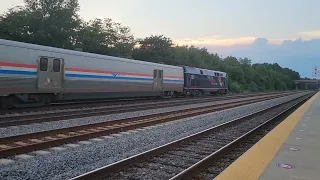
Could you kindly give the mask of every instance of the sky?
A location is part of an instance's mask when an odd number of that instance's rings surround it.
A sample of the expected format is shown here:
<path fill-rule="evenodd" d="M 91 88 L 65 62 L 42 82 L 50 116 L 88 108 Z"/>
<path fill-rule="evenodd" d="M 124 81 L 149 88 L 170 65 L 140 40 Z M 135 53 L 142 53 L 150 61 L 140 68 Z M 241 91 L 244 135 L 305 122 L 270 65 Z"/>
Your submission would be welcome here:
<path fill-rule="evenodd" d="M 320 66 L 320 0 L 283 0 L 279 1 L 273 0 L 164 0 L 161 1 L 151 0 L 79 0 L 80 6 L 80 16 L 86 20 L 97 18 L 109 18 L 126 26 L 130 27 L 135 37 L 143 37 L 162 34 L 172 39 L 176 44 L 183 45 L 194 45 L 200 47 L 206 47 L 210 52 L 219 54 L 224 57 L 230 55 L 238 57 L 248 57 L 255 63 L 267 62 L 272 63 L 277 63 L 282 66 L 290 68 L 299 72 L 302 77 L 312 77 L 312 73 L 315 65 Z M 0 13 L 4 12 L 9 8 L 14 6 L 23 4 L 23 0 L 1 0 Z"/>

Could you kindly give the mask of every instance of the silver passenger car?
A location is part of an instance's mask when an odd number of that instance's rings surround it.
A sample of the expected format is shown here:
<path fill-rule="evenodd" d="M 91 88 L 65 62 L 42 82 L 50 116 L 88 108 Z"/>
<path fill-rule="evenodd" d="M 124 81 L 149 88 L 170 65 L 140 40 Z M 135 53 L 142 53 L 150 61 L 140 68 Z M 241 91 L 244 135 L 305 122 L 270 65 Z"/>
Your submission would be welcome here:
<path fill-rule="evenodd" d="M 184 76 L 182 67 L 154 63 L 102 55 L 37 45 L 0 39 L 0 96 L 2 99 L 2 104 L 14 103 L 12 104 L 31 102 L 48 102 L 54 100 L 69 100 L 78 99 L 134 97 L 141 96 L 154 96 L 169 95 L 173 93 L 182 93 L 184 84 Z"/>

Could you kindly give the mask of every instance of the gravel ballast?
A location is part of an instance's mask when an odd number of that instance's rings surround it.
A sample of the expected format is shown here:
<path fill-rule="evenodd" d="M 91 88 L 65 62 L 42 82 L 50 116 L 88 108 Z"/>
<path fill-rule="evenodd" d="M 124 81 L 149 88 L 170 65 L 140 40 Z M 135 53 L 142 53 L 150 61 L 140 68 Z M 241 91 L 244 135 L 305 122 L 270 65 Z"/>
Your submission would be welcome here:
<path fill-rule="evenodd" d="M 42 155 L 35 155 L 32 153 L 28 154 L 34 156 L 33 158 L 23 159 L 13 159 L 16 161 L 7 165 L 0 165 L 0 176 L 4 179 L 67 179 L 84 173 L 106 165 L 122 159 L 181 138 L 211 127 L 255 111 L 265 108 L 290 100 L 295 97 L 299 97 L 305 93 L 290 96 L 252 104 L 213 113 L 196 117 L 183 119 L 175 122 L 166 123 L 160 126 L 155 126 L 141 130 L 133 131 L 128 134 L 123 133 L 119 136 L 106 137 L 101 141 L 97 141 L 91 140 L 92 144 L 82 144 L 78 147 L 71 148 L 69 147 L 62 151 L 50 151 L 52 154 Z"/>
<path fill-rule="evenodd" d="M 173 148 L 160 154 L 150 156 L 149 159 L 135 164 L 130 167 L 127 167 L 116 173 L 111 173 L 102 180 L 113 179 L 126 179 L 130 178 L 143 180 L 162 179 L 169 179 L 206 157 L 212 153 L 218 150 L 259 125 L 301 100 L 301 98 L 286 104 L 250 118 L 247 118 L 232 124 L 223 130 L 211 131 L 208 133 L 191 140 L 185 141 Z"/>
<path fill-rule="evenodd" d="M 104 122 L 109 121 L 135 117 L 155 114 L 174 111 L 194 108 L 207 106 L 219 104 L 224 104 L 224 103 L 237 101 L 238 102 L 244 99 L 236 99 L 234 100 L 225 100 L 207 103 L 200 103 L 188 105 L 170 107 L 139 111 L 123 113 L 113 114 L 101 116 L 89 117 L 80 118 L 64 120 L 30 124 L 26 125 L 15 126 L 11 126 L 3 128 L 0 128 L 0 138 L 8 137 L 27 134 L 46 131 L 59 129 L 71 127 L 91 124 Z M 244 98 L 247 99 L 254 99 L 257 97 Z M 263 97 L 268 97 L 266 96 L 260 96 Z"/>

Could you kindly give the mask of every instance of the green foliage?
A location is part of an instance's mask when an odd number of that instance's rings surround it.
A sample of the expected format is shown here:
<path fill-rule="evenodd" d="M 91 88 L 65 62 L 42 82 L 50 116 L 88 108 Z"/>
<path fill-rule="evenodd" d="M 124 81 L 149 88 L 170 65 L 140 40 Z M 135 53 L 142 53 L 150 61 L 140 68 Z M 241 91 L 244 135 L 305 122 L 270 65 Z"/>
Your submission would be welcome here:
<path fill-rule="evenodd" d="M 135 40 L 128 27 L 123 27 L 118 23 L 112 22 L 112 19 L 95 19 L 88 22 L 82 22 L 81 26 L 78 28 L 78 32 L 76 38 L 76 47 L 81 49 L 86 52 L 116 56 L 130 58 L 132 53 L 133 48 L 135 44 Z"/>
<path fill-rule="evenodd" d="M 57 47 L 68 48 L 72 48 L 72 41 L 76 35 L 76 30 L 80 24 L 80 20 L 77 14 L 79 7 L 78 0 L 24 0 L 25 6 L 21 7 L 19 6 L 10 10 L 0 17 L 0 26 L 2 30 L 0 32 L 0 38 L 13 40 Z"/>
<path fill-rule="evenodd" d="M 172 64 L 173 54 L 172 41 L 170 38 L 167 38 L 162 35 L 158 36 L 152 36 L 142 39 L 138 39 L 139 48 L 134 50 L 133 52 L 133 56 L 131 56 L 135 59 L 139 59 L 139 60 L 155 62 L 167 64 Z"/>
<path fill-rule="evenodd" d="M 237 58 L 230 56 L 223 58 L 219 57 L 217 54 L 209 53 L 206 48 L 200 48 L 193 46 L 175 46 L 170 38 L 160 35 L 151 35 L 150 37 L 135 39 L 131 32 L 130 28 L 114 22 L 110 19 L 95 19 L 88 21 L 82 20 L 78 15 L 79 5 L 77 0 L 24 0 L 25 5 L 10 9 L 4 14 L 0 16 L 0 38 L 49 46 L 71 49 L 81 49 L 86 52 L 129 58 L 145 61 L 175 65 L 185 65 L 227 72 L 229 88 L 230 92 L 246 92 L 269 91 L 294 89 L 295 87 L 293 80 L 300 79 L 300 74 L 288 68 L 282 68 L 277 63 L 273 64 L 264 63 L 262 64 L 252 64 L 251 60 L 247 58 Z"/>
<path fill-rule="evenodd" d="M 230 78 L 229 82 L 228 86 L 229 84 L 229 89 L 232 93 L 233 92 L 237 93 L 244 92 L 244 88 L 241 84 L 236 81 L 234 81 L 231 79 Z"/>

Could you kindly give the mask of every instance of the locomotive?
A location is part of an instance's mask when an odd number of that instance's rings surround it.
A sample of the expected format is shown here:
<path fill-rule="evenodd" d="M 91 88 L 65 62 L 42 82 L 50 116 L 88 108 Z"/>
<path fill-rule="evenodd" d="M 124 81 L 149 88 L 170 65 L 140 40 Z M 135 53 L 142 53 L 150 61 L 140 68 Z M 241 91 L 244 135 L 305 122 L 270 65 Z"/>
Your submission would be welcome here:
<path fill-rule="evenodd" d="M 54 102 L 117 98 L 154 97 L 163 97 L 194 96 L 208 94 L 226 94 L 228 89 L 227 77 L 227 73 L 217 71 L 186 66 L 175 66 L 123 58 L 109 56 L 45 46 L 8 40 L 0 39 L 0 98 L 1 108 L 40 106 Z"/>

